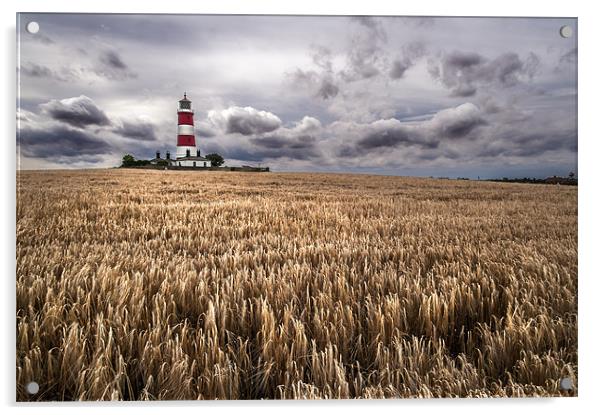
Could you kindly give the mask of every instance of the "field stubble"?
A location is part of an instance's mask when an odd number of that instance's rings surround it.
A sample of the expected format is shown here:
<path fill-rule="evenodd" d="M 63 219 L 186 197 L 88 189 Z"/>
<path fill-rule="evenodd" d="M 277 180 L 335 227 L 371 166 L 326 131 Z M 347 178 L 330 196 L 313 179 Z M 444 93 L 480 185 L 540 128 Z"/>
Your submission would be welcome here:
<path fill-rule="evenodd" d="M 101 170 L 60 172 L 19 172 L 17 203 L 17 400 L 345 398 L 533 396 L 576 395 L 559 389 L 561 377 L 577 378 L 577 189 L 572 187 L 352 175 Z M 40 384 L 40 393 L 29 397 L 24 387 L 31 380 Z"/>

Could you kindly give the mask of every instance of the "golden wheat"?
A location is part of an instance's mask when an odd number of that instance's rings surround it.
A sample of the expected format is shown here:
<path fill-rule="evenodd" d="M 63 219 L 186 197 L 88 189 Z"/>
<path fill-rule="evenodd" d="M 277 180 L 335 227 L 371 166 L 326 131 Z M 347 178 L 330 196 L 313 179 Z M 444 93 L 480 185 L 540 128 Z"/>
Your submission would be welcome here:
<path fill-rule="evenodd" d="M 559 389 L 560 378 L 577 379 L 577 190 L 571 187 L 353 175 L 186 172 L 117 169 L 101 171 L 19 172 L 17 202 L 17 400 L 287 399 L 429 397 L 540 396 L 576 395 Z M 39 383 L 41 392 L 30 397 L 24 387 L 30 380 Z"/>

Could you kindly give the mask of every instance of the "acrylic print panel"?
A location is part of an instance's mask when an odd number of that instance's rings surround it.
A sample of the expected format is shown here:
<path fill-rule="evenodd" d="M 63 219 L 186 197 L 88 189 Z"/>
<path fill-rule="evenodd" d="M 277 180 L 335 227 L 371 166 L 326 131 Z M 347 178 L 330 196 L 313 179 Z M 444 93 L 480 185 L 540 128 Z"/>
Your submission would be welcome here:
<path fill-rule="evenodd" d="M 16 315 L 16 395 L 18 401 L 381 398 L 572 396 L 577 395 L 577 20 L 573 18 L 469 18 L 433 17 L 46 14 L 18 14 L 18 41 Z"/>

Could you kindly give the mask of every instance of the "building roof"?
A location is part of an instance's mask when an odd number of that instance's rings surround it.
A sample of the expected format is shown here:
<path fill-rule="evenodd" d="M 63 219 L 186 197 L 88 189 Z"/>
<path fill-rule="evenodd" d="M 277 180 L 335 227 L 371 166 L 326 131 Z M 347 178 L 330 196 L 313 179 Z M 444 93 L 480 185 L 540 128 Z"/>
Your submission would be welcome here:
<path fill-rule="evenodd" d="M 204 157 L 190 156 L 180 157 L 175 159 L 175 161 L 184 161 L 188 160 L 193 161 L 205 161 L 210 162 L 210 160 Z"/>

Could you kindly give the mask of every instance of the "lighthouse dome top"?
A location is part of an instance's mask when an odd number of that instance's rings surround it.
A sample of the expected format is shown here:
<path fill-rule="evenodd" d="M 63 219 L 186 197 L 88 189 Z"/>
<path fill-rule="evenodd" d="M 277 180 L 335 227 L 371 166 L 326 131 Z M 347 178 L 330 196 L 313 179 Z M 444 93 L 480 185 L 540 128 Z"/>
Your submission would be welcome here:
<path fill-rule="evenodd" d="M 187 97 L 187 95 L 185 91 L 184 96 L 179 102 L 191 102 Z"/>

